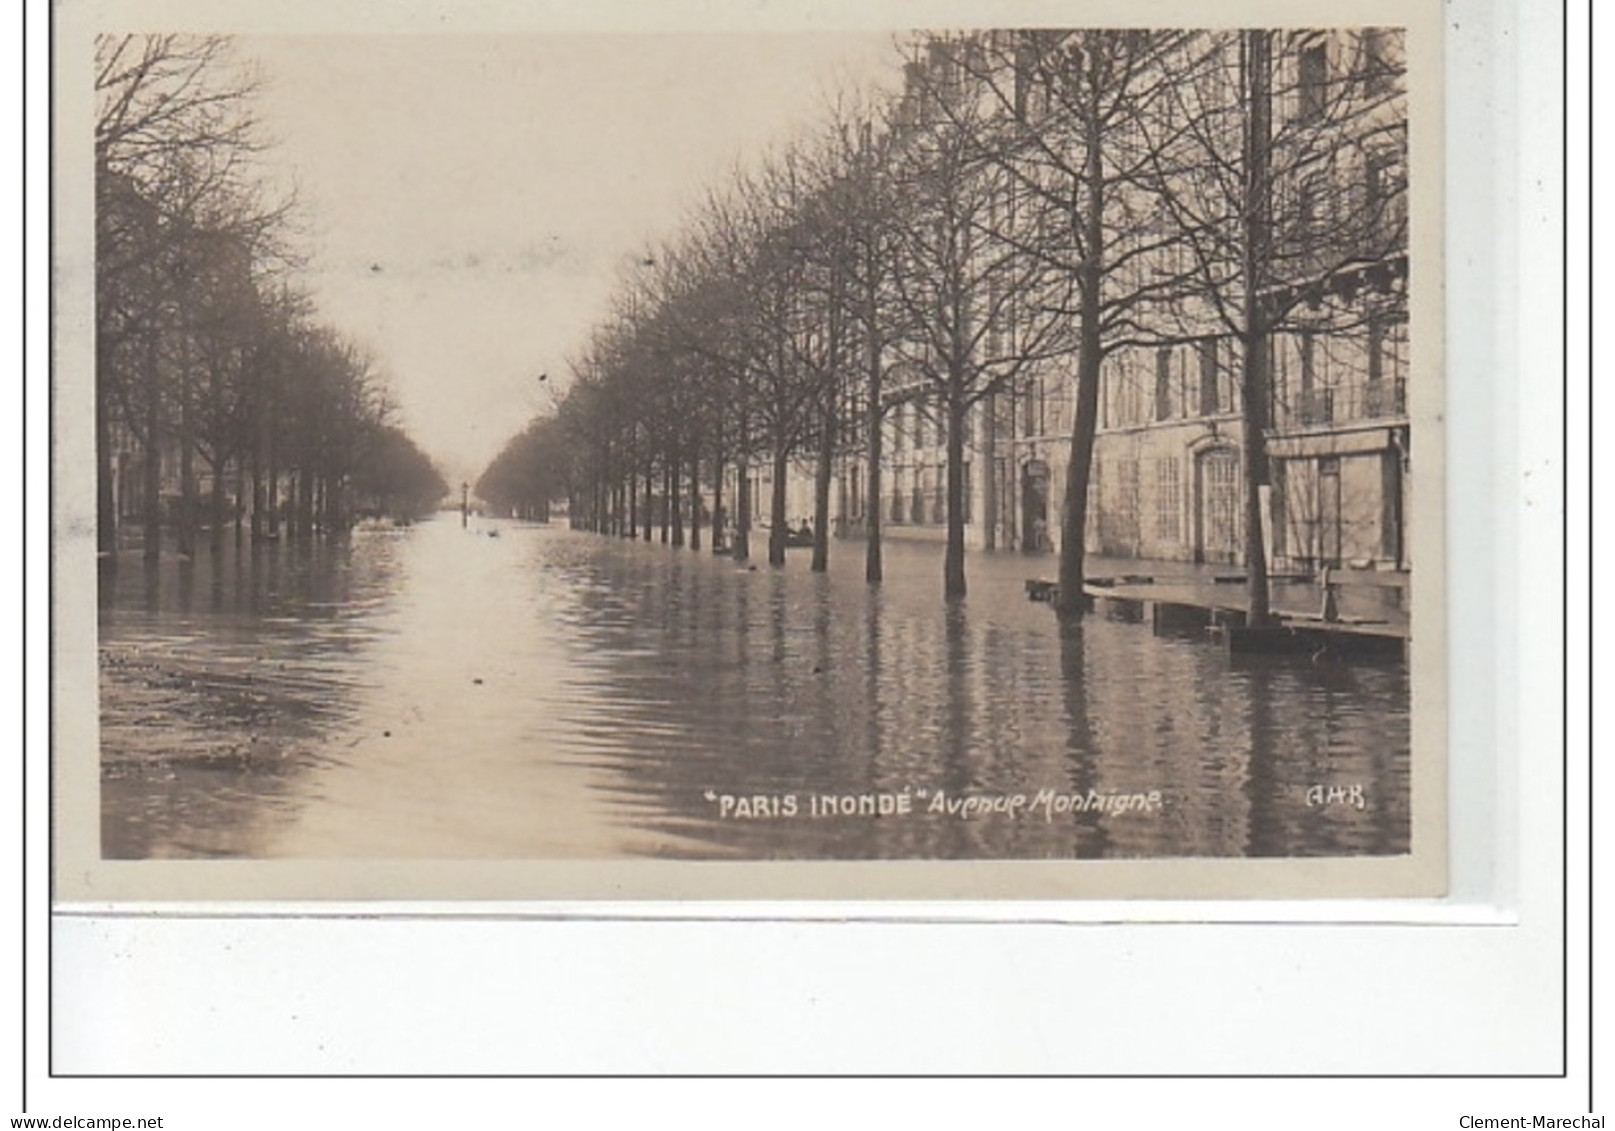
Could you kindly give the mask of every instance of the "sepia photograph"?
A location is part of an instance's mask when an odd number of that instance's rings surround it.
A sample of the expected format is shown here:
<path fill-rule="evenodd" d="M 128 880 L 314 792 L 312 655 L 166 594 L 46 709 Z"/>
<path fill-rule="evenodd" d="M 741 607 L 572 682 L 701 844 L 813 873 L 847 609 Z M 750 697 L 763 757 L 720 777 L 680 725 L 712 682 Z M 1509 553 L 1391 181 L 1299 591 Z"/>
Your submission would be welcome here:
<path fill-rule="evenodd" d="M 58 43 L 56 560 L 62 607 L 54 749 L 59 898 L 1313 898 L 1443 895 L 1446 879 L 1440 40 L 1424 5 L 1410 26 L 1334 22 L 1320 5 L 1292 24 L 452 32 L 108 25 Z"/>

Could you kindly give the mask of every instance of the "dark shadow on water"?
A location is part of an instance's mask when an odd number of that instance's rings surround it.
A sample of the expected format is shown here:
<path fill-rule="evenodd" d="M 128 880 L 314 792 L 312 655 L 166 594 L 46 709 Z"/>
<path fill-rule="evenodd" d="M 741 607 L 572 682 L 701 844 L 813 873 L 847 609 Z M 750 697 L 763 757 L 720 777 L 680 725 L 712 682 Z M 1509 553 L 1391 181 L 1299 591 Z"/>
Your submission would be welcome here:
<path fill-rule="evenodd" d="M 1079 620 L 1059 625 L 1061 695 L 1068 735 L 1065 758 L 1068 774 L 1064 783 L 1071 794 L 1085 797 L 1099 786 L 1095 756 L 1097 741 L 1089 719 L 1087 690 L 1089 682 L 1083 625 Z M 1071 841 L 1070 854 L 1073 858 L 1094 859 L 1106 856 L 1110 842 L 1100 816 L 1088 810 L 1073 810 L 1069 817 Z"/>

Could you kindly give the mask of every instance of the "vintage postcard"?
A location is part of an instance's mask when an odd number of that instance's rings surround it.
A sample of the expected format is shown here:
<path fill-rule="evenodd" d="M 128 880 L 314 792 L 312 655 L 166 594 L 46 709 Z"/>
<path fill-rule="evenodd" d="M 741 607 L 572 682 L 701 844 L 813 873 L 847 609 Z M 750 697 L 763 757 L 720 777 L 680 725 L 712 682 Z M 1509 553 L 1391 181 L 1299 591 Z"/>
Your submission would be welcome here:
<path fill-rule="evenodd" d="M 55 45 L 55 896 L 58 901 L 1315 899 L 1441 896 L 1447 884 L 1440 8 L 1430 3 L 847 8 L 839 21 L 668 7 L 374 6 L 62 1 Z"/>

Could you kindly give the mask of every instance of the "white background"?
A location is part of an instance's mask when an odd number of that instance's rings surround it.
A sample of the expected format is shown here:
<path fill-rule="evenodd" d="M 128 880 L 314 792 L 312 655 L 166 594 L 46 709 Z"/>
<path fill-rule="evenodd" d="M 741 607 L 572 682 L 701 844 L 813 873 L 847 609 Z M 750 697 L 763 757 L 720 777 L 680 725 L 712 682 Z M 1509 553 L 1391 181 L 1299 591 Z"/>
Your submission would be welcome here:
<path fill-rule="evenodd" d="M 1449 5 L 1449 363 L 1482 358 L 1496 379 L 1489 398 L 1453 407 L 1450 557 L 1457 628 L 1473 645 L 1455 654 L 1451 708 L 1462 743 L 1483 745 L 1475 763 L 1497 767 L 1502 869 L 1485 898 L 1443 910 L 1447 925 L 1074 924 L 611 921 L 408 918 L 71 918 L 54 923 L 55 1028 L 60 1058 L 130 1073 L 1127 1073 L 1543 1074 L 1545 1079 L 880 1081 L 218 1080 L 47 1078 L 47 742 L 47 175 L 44 5 L 29 4 L 27 496 L 28 915 L 0 943 L 29 949 L 26 1025 L 5 1027 L 16 1071 L 0 1078 L 0 1118 L 18 1110 L 25 1048 L 30 1115 L 165 1115 L 165 1127 L 433 1127 L 475 1116 L 515 1125 L 690 1118 L 727 1125 L 821 1125 L 828 1121 L 978 1122 L 1038 1118 L 1074 1125 L 1123 1117 L 1145 1128 L 1225 1121 L 1251 1127 L 1456 1127 L 1460 1116 L 1575 1115 L 1587 1106 L 1587 549 L 1586 154 L 1584 12 L 1572 14 L 1569 169 L 1560 167 L 1560 28 L 1552 5 L 1467 0 Z M 1569 718 L 1562 713 L 1560 539 L 1569 513 Z M 1570 332 L 1561 323 L 1561 176 L 1570 189 Z M 1567 1047 L 1560 1044 L 1560 895 L 1569 892 Z M 1569 875 L 1560 874 L 1562 789 L 1569 794 Z M 1568 723 L 1569 779 L 1558 774 L 1564 724 Z M 1564 421 L 1569 420 L 1570 467 L 1559 458 Z M 4 905 L 23 902 L 14 871 Z M 1565 363 L 1571 376 L 1567 405 L 1558 384 Z"/>

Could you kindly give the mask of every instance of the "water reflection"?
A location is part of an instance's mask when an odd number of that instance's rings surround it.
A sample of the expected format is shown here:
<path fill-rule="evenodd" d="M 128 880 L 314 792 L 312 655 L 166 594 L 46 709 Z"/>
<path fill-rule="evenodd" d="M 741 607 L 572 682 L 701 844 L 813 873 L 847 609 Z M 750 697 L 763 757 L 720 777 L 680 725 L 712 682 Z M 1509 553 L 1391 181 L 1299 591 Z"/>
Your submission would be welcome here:
<path fill-rule="evenodd" d="M 1024 559 L 976 554 L 968 602 L 943 605 L 937 549 L 892 543 L 883 588 L 865 586 L 858 544 L 837 545 L 829 575 L 812 575 L 796 554 L 781 572 L 699 553 L 518 524 L 438 522 L 326 544 L 251 548 L 151 570 L 127 561 L 102 593 L 103 850 L 107 856 L 396 857 L 1068 858 L 1399 853 L 1408 850 L 1408 691 L 1404 669 L 1228 657 L 1198 637 L 1154 637 L 1146 626 L 1096 618 L 1062 631 L 1046 607 L 1023 600 Z M 1363 786 L 1365 806 L 1307 804 L 1313 785 Z M 880 799 L 907 812 L 860 813 L 861 798 Z M 1132 797 L 1156 799 L 1148 809 L 1109 808 Z"/>

